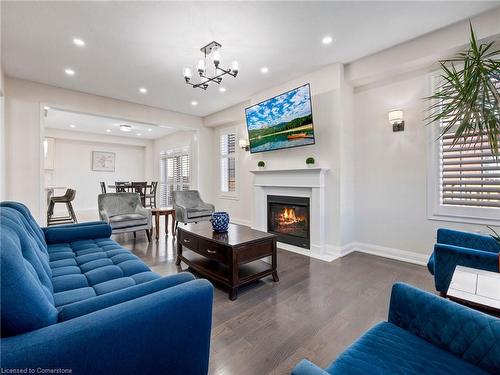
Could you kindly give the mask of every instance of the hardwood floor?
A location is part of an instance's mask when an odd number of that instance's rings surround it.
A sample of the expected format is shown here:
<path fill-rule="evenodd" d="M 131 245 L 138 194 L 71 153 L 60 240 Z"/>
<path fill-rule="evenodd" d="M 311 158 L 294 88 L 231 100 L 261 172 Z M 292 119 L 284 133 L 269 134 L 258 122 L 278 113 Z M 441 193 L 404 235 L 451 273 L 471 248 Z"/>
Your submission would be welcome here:
<path fill-rule="evenodd" d="M 271 276 L 241 289 L 237 301 L 229 301 L 226 291 L 215 288 L 210 365 L 210 375 L 248 375 L 287 374 L 300 359 L 307 358 L 322 367 L 327 366 L 341 352 L 366 330 L 379 321 L 386 320 L 391 285 L 396 281 L 403 281 L 434 292 L 433 279 L 425 267 L 359 253 L 354 253 L 329 263 L 313 259 L 283 250 L 278 250 L 278 270 L 280 281 L 273 284 Z M 129 234 L 118 235 L 113 238 L 144 260 L 154 271 L 164 275 L 176 273 L 182 270 L 175 265 L 175 242 L 170 237 L 160 236 L 160 241 L 148 243 L 144 233 L 138 234 L 136 240 Z"/>

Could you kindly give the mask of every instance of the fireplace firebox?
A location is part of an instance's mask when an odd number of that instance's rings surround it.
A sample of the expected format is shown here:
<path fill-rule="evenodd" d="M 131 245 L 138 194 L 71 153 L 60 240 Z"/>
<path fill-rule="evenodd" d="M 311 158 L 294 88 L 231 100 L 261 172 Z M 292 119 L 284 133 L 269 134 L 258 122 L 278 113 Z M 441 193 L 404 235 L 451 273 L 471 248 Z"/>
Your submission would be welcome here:
<path fill-rule="evenodd" d="M 310 199 L 306 197 L 278 196 L 273 195 L 267 195 L 267 220 L 268 232 L 278 235 L 277 241 L 308 249 L 310 248 Z"/>

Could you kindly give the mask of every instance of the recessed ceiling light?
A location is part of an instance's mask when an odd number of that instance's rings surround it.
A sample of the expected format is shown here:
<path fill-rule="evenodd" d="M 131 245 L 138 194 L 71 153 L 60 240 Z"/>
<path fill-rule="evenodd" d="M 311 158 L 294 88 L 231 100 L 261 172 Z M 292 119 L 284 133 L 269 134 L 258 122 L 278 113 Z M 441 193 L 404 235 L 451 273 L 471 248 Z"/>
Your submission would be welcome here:
<path fill-rule="evenodd" d="M 262 67 L 260 70 L 261 73 L 268 73 L 269 69 L 266 67 Z"/>
<path fill-rule="evenodd" d="M 110 129 L 106 129 L 106 132 L 109 133 L 112 131 Z"/>
<path fill-rule="evenodd" d="M 193 106 L 197 106 L 198 104 L 198 102 L 196 101 L 192 101 L 191 104 Z"/>
<path fill-rule="evenodd" d="M 143 87 L 142 86 L 139 90 L 140 93 L 144 94 L 148 92 L 149 91 L 145 88 Z"/>
<path fill-rule="evenodd" d="M 65 73 L 70 76 L 74 76 L 75 75 L 75 71 L 73 69 L 67 68 L 66 70 L 65 68 Z"/>
<path fill-rule="evenodd" d="M 322 42 L 324 45 L 328 45 L 332 43 L 333 39 L 331 36 L 325 36 L 324 38 L 323 36 Z"/>
<path fill-rule="evenodd" d="M 143 135 L 140 133 L 135 134 L 138 136 L 139 136 Z"/>
<path fill-rule="evenodd" d="M 73 43 L 77 46 L 82 47 L 86 45 L 85 41 L 79 38 L 74 38 L 73 41 Z"/>
<path fill-rule="evenodd" d="M 222 94 L 223 93 L 227 91 L 225 87 L 220 87 L 219 90 Z"/>
<path fill-rule="evenodd" d="M 126 132 L 130 132 L 132 131 L 132 127 L 129 125 L 123 124 L 119 126 L 120 130 L 121 131 Z"/>
<path fill-rule="evenodd" d="M 77 126 L 73 124 L 68 125 L 72 128 L 75 128 Z"/>
<path fill-rule="evenodd" d="M 153 129 L 152 128 L 148 128 L 148 132 L 152 132 Z"/>

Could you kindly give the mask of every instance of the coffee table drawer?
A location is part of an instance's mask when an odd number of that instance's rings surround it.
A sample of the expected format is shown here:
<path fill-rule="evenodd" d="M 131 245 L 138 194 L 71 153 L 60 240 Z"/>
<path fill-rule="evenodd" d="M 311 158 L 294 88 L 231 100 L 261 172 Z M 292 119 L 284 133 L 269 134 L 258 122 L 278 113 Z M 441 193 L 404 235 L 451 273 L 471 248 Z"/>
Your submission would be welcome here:
<path fill-rule="evenodd" d="M 198 245 L 198 249 L 196 252 L 208 258 L 213 259 L 225 264 L 228 264 L 228 249 L 225 247 L 205 240 L 199 239 Z"/>
<path fill-rule="evenodd" d="M 199 239 L 198 238 L 194 236 L 190 236 L 190 235 L 183 231 L 179 231 L 179 235 L 178 239 L 179 243 L 188 248 L 194 251 L 198 250 L 199 243 Z"/>

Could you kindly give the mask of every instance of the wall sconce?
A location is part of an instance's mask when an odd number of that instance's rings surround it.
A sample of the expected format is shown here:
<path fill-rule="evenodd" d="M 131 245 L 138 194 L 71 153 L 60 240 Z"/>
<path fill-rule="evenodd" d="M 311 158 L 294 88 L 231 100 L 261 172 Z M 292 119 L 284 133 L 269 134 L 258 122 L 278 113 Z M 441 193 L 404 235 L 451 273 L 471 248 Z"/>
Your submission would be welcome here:
<path fill-rule="evenodd" d="M 241 138 L 243 139 L 239 139 L 239 146 L 240 148 L 246 150 L 244 151 L 249 151 L 249 145 L 247 141 L 248 140 Z"/>
<path fill-rule="evenodd" d="M 404 130 L 403 110 L 393 110 L 388 113 L 389 122 L 393 127 L 393 132 L 405 131 Z"/>

